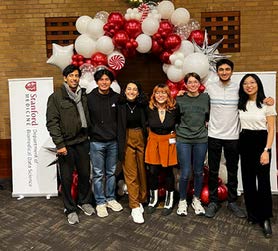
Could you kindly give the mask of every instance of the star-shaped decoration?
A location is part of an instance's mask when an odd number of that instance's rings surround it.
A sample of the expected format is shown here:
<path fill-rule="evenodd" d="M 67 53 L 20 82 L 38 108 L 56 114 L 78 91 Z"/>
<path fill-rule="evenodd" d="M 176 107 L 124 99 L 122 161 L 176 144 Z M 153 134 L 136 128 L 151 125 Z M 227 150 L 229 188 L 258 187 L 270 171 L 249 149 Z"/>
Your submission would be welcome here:
<path fill-rule="evenodd" d="M 210 68 L 210 70 L 216 71 L 216 64 L 220 59 L 232 57 L 230 55 L 220 54 L 218 52 L 217 47 L 221 44 L 224 39 L 224 38 L 221 39 L 217 42 L 211 45 L 208 45 L 208 35 L 206 29 L 204 39 L 202 46 L 199 46 L 194 40 L 193 38 L 192 42 L 194 47 L 194 51 L 196 52 L 200 52 L 204 54 L 208 57 Z"/>
<path fill-rule="evenodd" d="M 57 44 L 53 43 L 52 46 L 53 52 L 52 56 L 48 59 L 46 63 L 57 66 L 58 67 L 63 71 L 64 68 L 70 64 L 72 60 L 73 50 L 73 44 L 66 46 L 61 46 Z"/>

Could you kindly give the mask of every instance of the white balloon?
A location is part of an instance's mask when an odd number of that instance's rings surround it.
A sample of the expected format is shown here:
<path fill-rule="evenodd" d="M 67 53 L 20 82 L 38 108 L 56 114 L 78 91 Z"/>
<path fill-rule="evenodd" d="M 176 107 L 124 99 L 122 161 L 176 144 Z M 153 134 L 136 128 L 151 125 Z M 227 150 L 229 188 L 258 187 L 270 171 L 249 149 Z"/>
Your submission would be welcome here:
<path fill-rule="evenodd" d="M 135 49 L 139 52 L 142 53 L 146 53 L 150 51 L 152 46 L 152 41 L 151 37 L 145 34 L 140 34 L 135 40 L 137 41 L 138 45 L 139 46 Z"/>
<path fill-rule="evenodd" d="M 162 67 L 163 70 L 166 75 L 168 70 L 168 69 L 170 66 L 170 64 L 168 64 L 164 63 Z"/>
<path fill-rule="evenodd" d="M 182 80 L 184 78 L 185 74 L 184 74 L 182 69 L 178 68 L 173 65 L 170 65 L 167 71 L 167 76 L 170 81 L 174 82 L 178 82 Z"/>
<path fill-rule="evenodd" d="M 87 25 L 87 29 L 86 33 L 87 33 L 95 39 L 97 39 L 104 35 L 104 33 L 105 33 L 103 29 L 104 23 L 103 21 L 97 18 L 92 19 Z"/>
<path fill-rule="evenodd" d="M 161 14 L 161 18 L 164 19 L 169 19 L 174 11 L 175 8 L 173 3 L 170 1 L 165 0 L 161 2 L 160 2 L 157 7 L 158 12 Z"/>
<path fill-rule="evenodd" d="M 92 54 L 96 52 L 96 41 L 91 38 L 88 34 L 81 34 L 80 37 L 79 35 L 75 41 L 75 49 L 77 53 L 85 57 L 85 58 L 89 58 L 93 55 Z"/>
<path fill-rule="evenodd" d="M 85 16 L 81 16 L 77 19 L 76 24 L 76 28 L 79 33 L 82 34 L 86 33 L 87 29 L 87 27 L 89 23 L 92 19 L 91 17 L 84 15 Z"/>
<path fill-rule="evenodd" d="M 71 63 L 73 54 L 74 54 L 73 49 L 73 44 L 66 46 L 64 46 L 64 47 L 57 44 L 53 43 L 52 46 L 53 53 L 51 57 L 46 61 L 46 63 L 57 66 L 58 67 L 63 71 L 65 67 L 69 65 Z"/>
<path fill-rule="evenodd" d="M 174 65 L 178 68 L 182 68 L 183 66 L 183 60 L 179 59 L 177 59 L 176 61 L 175 59 Z"/>
<path fill-rule="evenodd" d="M 96 51 L 100 52 L 107 55 L 113 52 L 114 50 L 114 45 L 112 39 L 108 36 L 104 36 L 100 37 L 97 41 L 96 46 Z"/>
<path fill-rule="evenodd" d="M 175 52 L 181 52 L 184 56 L 185 57 L 192 53 L 194 53 L 194 47 L 192 43 L 193 42 L 191 42 L 187 40 L 182 40 L 180 48 Z"/>
<path fill-rule="evenodd" d="M 157 19 L 149 17 L 147 17 L 147 18 L 143 20 L 142 25 L 142 30 L 144 34 L 145 32 L 145 34 L 150 36 L 156 33 L 159 27 L 159 21 Z"/>
<path fill-rule="evenodd" d="M 171 22 L 172 24 L 177 26 L 180 25 L 184 25 L 188 23 L 190 19 L 190 15 L 187 9 L 183 8 L 178 8 L 172 13 L 171 18 Z"/>
<path fill-rule="evenodd" d="M 183 70 L 184 74 L 191 73 L 189 72 L 194 72 L 200 75 L 201 78 L 203 78 L 208 74 L 209 70 L 209 61 L 207 56 L 202 53 L 198 52 L 188 55 L 184 60 L 183 65 Z"/>
<path fill-rule="evenodd" d="M 118 80 L 114 80 L 111 85 L 111 87 L 113 90 L 114 91 L 120 94 L 121 93 L 121 89 L 117 81 Z"/>

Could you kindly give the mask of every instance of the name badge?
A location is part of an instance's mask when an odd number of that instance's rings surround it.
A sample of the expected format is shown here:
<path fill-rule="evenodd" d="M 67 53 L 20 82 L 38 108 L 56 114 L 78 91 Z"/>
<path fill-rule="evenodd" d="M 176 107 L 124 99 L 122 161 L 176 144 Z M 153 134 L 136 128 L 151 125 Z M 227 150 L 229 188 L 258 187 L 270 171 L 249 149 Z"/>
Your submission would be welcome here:
<path fill-rule="evenodd" d="M 175 144 L 176 142 L 176 138 L 169 138 L 169 144 Z"/>

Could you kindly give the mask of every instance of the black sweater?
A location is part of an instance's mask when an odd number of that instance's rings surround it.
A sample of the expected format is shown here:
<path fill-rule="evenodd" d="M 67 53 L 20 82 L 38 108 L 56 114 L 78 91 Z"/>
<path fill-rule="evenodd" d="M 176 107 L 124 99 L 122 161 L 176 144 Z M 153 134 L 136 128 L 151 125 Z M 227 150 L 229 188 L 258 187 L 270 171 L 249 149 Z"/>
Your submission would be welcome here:
<path fill-rule="evenodd" d="M 117 118 L 118 102 L 120 95 L 112 90 L 111 87 L 108 94 L 103 94 L 99 93 L 98 88 L 95 88 L 87 95 L 89 112 L 91 123 L 91 127 L 89 132 L 90 140 L 91 141 L 106 142 L 114 140 L 117 140 Z"/>

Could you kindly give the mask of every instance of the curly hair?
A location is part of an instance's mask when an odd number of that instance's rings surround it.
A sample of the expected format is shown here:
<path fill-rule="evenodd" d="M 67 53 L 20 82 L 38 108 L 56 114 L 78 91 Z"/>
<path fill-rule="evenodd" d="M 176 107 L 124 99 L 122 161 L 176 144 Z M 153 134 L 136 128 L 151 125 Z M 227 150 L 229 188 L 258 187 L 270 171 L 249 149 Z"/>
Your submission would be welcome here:
<path fill-rule="evenodd" d="M 126 102 L 126 97 L 125 92 L 128 85 L 128 84 L 132 84 L 136 85 L 136 86 L 138 90 L 138 94 L 139 94 L 137 98 L 136 99 L 137 104 L 144 105 L 142 106 L 147 106 L 148 104 L 148 99 L 146 95 L 143 91 L 141 84 L 135 81 L 129 81 L 122 89 L 121 93 L 121 97 L 120 101 L 121 103 Z"/>
<path fill-rule="evenodd" d="M 157 108 L 157 102 L 155 98 L 155 93 L 161 91 L 165 92 L 167 93 L 166 110 L 168 111 L 172 110 L 176 108 L 176 101 L 172 96 L 169 87 L 165 84 L 159 84 L 154 87 L 153 92 L 150 99 L 149 106 L 150 109 L 154 110 L 154 108 Z"/>

